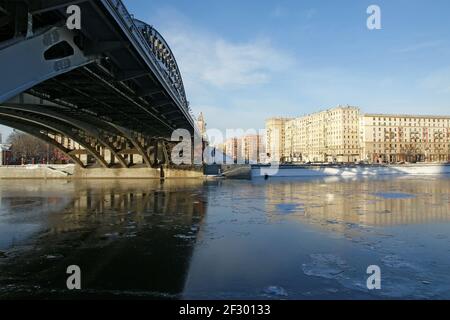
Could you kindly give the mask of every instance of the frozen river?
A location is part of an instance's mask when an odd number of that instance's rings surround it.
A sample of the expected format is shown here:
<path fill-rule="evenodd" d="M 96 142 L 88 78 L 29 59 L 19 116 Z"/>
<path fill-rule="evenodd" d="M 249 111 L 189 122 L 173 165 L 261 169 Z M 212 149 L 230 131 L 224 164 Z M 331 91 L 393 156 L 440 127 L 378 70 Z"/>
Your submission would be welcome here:
<path fill-rule="evenodd" d="M 378 178 L 277 179 L 246 181 L 230 181 L 173 180 L 164 182 L 140 180 L 67 181 L 0 181 L 0 298 L 32 297 L 41 298 L 93 298 L 220 299 L 410 299 L 450 299 L 450 176 Z M 70 292 L 66 287 L 66 268 L 75 264 L 81 268 L 82 290 Z M 367 289 L 367 267 L 374 265 L 381 269 L 381 290 Z"/>

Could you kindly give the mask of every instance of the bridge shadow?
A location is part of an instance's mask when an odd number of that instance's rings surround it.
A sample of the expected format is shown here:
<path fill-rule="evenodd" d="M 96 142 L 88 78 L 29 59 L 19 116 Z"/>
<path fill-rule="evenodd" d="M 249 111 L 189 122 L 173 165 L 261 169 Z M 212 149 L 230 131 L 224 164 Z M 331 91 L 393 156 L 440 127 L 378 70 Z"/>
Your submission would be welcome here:
<path fill-rule="evenodd" d="M 206 212 L 205 195 L 201 192 L 202 182 L 194 180 L 188 181 L 119 181 L 99 181 L 53 182 L 49 184 L 39 182 L 25 192 L 20 192 L 21 185 L 12 183 L 9 187 L 1 186 L 1 224 L 8 225 L 33 224 L 38 226 L 17 242 L 4 240 L 3 249 L 7 258 L 0 259 L 0 298 L 10 298 L 92 298 L 97 299 L 110 298 L 177 299 L 183 290 L 193 249 L 196 244 L 198 231 L 201 229 Z M 79 265 L 82 273 L 82 291 L 71 292 L 66 289 L 66 268 L 71 265 Z M 64 191 L 57 195 L 53 191 L 56 187 Z M 24 203 L 25 198 L 36 201 Z M 19 221 L 21 215 L 25 221 Z"/>

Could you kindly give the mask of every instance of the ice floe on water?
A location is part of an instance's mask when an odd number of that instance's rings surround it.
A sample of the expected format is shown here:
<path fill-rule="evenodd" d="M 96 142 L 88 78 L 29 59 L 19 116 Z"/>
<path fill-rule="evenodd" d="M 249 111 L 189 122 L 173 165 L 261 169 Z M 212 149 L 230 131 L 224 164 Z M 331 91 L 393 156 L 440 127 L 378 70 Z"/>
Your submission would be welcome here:
<path fill-rule="evenodd" d="M 60 259 L 64 258 L 64 256 L 60 254 L 54 254 L 52 255 L 46 255 L 45 258 L 49 260 L 53 260 Z"/>
<path fill-rule="evenodd" d="M 381 263 L 381 290 L 368 290 L 366 282 L 368 278 L 364 268 L 354 268 L 342 258 L 333 254 L 312 254 L 309 256 L 311 261 L 302 265 L 303 273 L 308 276 L 312 276 L 335 281 L 344 288 L 369 294 L 374 296 L 390 298 L 409 299 L 430 299 L 441 296 L 448 296 L 447 288 L 445 286 L 446 280 L 442 281 L 443 285 L 436 284 L 432 279 L 438 275 L 431 275 L 425 271 L 421 266 L 407 261 L 403 258 L 394 254 L 385 255 L 380 257 Z M 324 290 L 328 293 L 333 293 L 328 290 Z"/>
<path fill-rule="evenodd" d="M 309 276 L 313 276 L 320 277 L 328 279 L 337 279 L 341 277 L 345 271 L 349 268 L 347 264 L 343 259 L 336 255 L 330 254 L 310 254 L 311 263 L 303 264 L 302 267 L 304 273 Z"/>
<path fill-rule="evenodd" d="M 381 258 L 382 263 L 386 266 L 388 267 L 395 268 L 408 268 L 414 270 L 419 270 L 418 266 L 415 265 L 404 260 L 404 259 L 397 255 L 393 254 L 389 254 Z"/>
<path fill-rule="evenodd" d="M 186 240 L 191 240 L 196 238 L 196 235 L 189 235 L 181 234 L 177 234 L 173 236 L 176 238 Z"/>
<path fill-rule="evenodd" d="M 296 213 L 301 212 L 299 213 L 304 213 L 305 209 L 303 204 L 289 203 L 283 203 L 279 204 L 276 204 L 276 210 L 278 214 L 289 214 Z"/>
<path fill-rule="evenodd" d="M 283 288 L 279 286 L 269 286 L 263 290 L 264 295 L 270 296 L 273 297 L 287 297 L 288 295 L 287 291 Z"/>

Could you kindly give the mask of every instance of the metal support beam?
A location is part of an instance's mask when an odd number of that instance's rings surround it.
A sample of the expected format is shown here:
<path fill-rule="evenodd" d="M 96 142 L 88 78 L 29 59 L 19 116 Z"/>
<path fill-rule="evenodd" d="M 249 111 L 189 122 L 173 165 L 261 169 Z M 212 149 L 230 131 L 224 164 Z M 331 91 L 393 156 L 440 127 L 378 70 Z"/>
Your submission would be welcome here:
<path fill-rule="evenodd" d="M 166 112 L 163 113 L 163 115 L 167 117 L 168 116 L 172 114 L 175 114 L 180 112 L 179 110 L 175 109 L 174 110 Z M 176 119 L 172 118 L 169 118 L 173 121 L 173 120 L 177 120 Z"/>
<path fill-rule="evenodd" d="M 145 71 L 141 70 L 126 70 L 128 71 L 123 71 L 119 73 L 116 77 L 116 80 L 119 81 L 119 82 L 124 81 L 135 79 L 149 75 L 149 73 Z"/>
<path fill-rule="evenodd" d="M 127 49 L 130 45 L 122 41 L 93 41 L 95 42 L 88 43 L 86 48 L 84 52 L 88 55 L 94 55 L 107 53 L 122 49 Z"/>
<path fill-rule="evenodd" d="M 63 0 L 33 0 L 32 2 L 31 0 L 30 10 L 32 14 L 38 14 L 59 9 L 66 8 L 71 5 L 80 4 L 84 2 L 91 1 L 89 0 L 75 0 L 71 1 Z"/>
<path fill-rule="evenodd" d="M 170 132 L 173 131 L 173 127 L 165 121 L 161 119 L 158 115 L 150 111 L 142 105 L 137 102 L 130 97 L 125 94 L 115 87 L 115 86 L 85 67 L 86 68 L 83 68 L 92 78 L 97 80 L 101 83 L 106 87 L 112 90 L 120 96 L 125 100 L 134 105 L 148 114 L 154 118 L 158 121 L 163 125 L 167 127 L 170 131 Z"/>
<path fill-rule="evenodd" d="M 151 107 L 154 108 L 158 109 L 161 108 L 169 106 L 173 106 L 173 103 L 172 103 L 168 101 L 163 100 L 161 101 L 157 101 L 153 103 L 151 103 Z"/>
<path fill-rule="evenodd" d="M 95 61 L 95 56 L 85 56 L 74 42 L 74 33 L 63 27 L 55 27 L 43 33 L 22 41 L 0 50 L 0 69 L 4 75 L 9 75 L 6 77 L 0 77 L 0 103 L 6 101 L 22 92 L 23 92 L 44 81 Z M 44 53 L 49 49 L 64 41 L 73 49 L 73 54 L 69 56 L 61 57 L 46 60 Z M 11 63 L 16 60 L 20 56 L 20 63 Z"/>
<path fill-rule="evenodd" d="M 168 151 L 168 148 L 166 142 L 167 141 L 161 140 L 162 148 L 164 157 L 164 161 L 166 165 L 169 165 L 170 163 L 170 159 Z"/>
<path fill-rule="evenodd" d="M 133 133 L 127 129 L 110 123 L 110 125 L 117 129 L 120 133 L 128 139 L 136 149 L 142 157 L 145 163 L 148 167 L 152 167 L 152 164 L 150 158 L 146 152 L 145 152 L 144 148 L 139 141 L 135 138 Z"/>
<path fill-rule="evenodd" d="M 163 93 L 164 92 L 160 89 L 150 88 L 152 89 L 141 89 L 136 92 L 136 95 L 139 97 L 145 97 L 150 96 L 150 97 L 157 94 Z"/>

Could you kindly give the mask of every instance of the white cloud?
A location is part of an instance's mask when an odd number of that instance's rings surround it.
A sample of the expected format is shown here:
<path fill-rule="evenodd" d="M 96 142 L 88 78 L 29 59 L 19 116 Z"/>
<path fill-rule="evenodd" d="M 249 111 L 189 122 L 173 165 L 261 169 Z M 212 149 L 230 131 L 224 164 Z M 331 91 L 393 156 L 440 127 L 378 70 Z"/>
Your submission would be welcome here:
<path fill-rule="evenodd" d="M 270 82 L 272 74 L 285 70 L 291 63 L 290 59 L 272 47 L 268 41 L 257 41 L 241 44 L 230 43 L 223 40 L 216 40 L 212 48 L 212 52 L 209 56 L 211 64 L 202 70 L 200 75 L 203 80 L 206 80 L 219 87 L 256 85 Z"/>
<path fill-rule="evenodd" d="M 410 113 L 414 110 L 422 110 L 432 90 L 411 90 L 411 84 L 400 74 L 372 74 L 374 69 L 334 67 L 326 64 L 326 60 L 319 66 L 295 60 L 292 55 L 278 48 L 272 39 L 254 37 L 246 40 L 232 40 L 209 30 L 199 28 L 178 13 L 173 11 L 168 14 L 161 12 L 154 18 L 148 20 L 162 22 L 157 27 L 164 36 L 173 50 L 182 72 L 188 97 L 195 113 L 203 112 L 208 123 L 208 128 L 217 128 L 223 130 L 227 128 L 263 128 L 265 119 L 272 116 L 297 116 L 341 104 L 358 105 L 366 112 L 396 112 Z M 446 72 L 436 73 L 424 79 L 421 88 L 430 88 L 450 92 L 450 69 Z M 445 93 L 427 109 L 428 112 L 441 113 L 449 112 Z M 402 48 L 403 51 L 423 50 L 439 44 L 430 42 Z M 314 19 L 317 10 L 302 11 L 305 19 Z"/>
<path fill-rule="evenodd" d="M 160 22 L 156 27 L 163 35 L 173 51 L 182 74 L 188 98 L 195 114 L 202 111 L 208 123 L 208 128 L 217 128 L 223 130 L 227 128 L 240 128 L 247 129 L 252 127 L 259 128 L 264 127 L 264 120 L 273 110 L 274 99 L 269 107 L 266 86 L 276 87 L 281 76 L 285 76 L 292 71 L 296 62 L 291 55 L 277 48 L 269 38 L 254 37 L 246 40 L 230 40 L 221 35 L 198 27 L 174 9 L 165 9 L 157 12 L 155 17 L 148 20 Z M 242 97 L 252 97 L 255 101 L 242 101 Z M 165 23 L 170 20 L 170 24 Z"/>
<path fill-rule="evenodd" d="M 196 29 L 184 22 L 164 30 L 164 35 L 175 54 L 187 87 L 196 87 L 200 84 L 211 86 L 221 89 L 238 89 L 244 87 L 255 86 L 268 83 L 273 79 L 274 74 L 281 72 L 289 68 L 294 62 L 290 56 L 274 47 L 269 39 L 254 39 L 243 42 L 228 41 L 220 36 Z"/>

